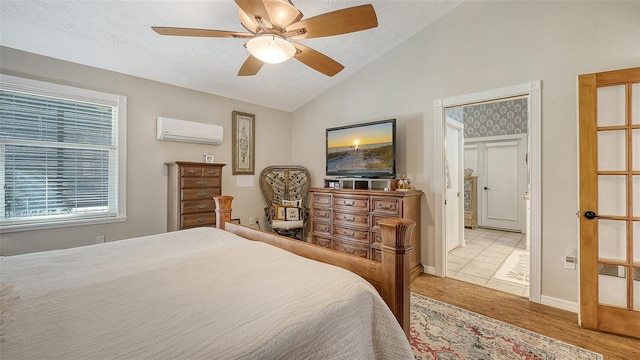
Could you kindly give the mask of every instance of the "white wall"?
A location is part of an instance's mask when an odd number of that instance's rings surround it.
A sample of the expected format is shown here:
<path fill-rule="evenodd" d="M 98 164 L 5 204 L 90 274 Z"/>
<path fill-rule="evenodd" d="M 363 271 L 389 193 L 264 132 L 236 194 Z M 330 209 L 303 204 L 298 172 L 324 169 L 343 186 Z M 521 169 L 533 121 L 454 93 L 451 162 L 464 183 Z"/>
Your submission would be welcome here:
<path fill-rule="evenodd" d="M 572 302 L 578 302 L 578 271 L 563 269 L 561 257 L 568 248 L 577 248 L 579 243 L 576 212 L 578 208 L 577 185 L 577 116 L 576 79 L 578 74 L 640 66 L 640 2 L 548 2 L 536 1 L 484 2 L 474 1 L 464 3 L 444 17 L 321 96 L 293 113 L 293 148 L 304 147 L 307 151 L 294 153 L 292 161 L 307 166 L 313 175 L 314 186 L 320 186 L 324 172 L 324 129 L 332 126 L 394 117 L 398 119 L 399 159 L 399 174 L 405 173 L 426 195 L 422 203 L 422 263 L 427 266 L 435 266 L 434 194 L 432 188 L 434 169 L 433 148 L 434 100 L 540 80 L 542 87 L 542 295 Z"/>
<path fill-rule="evenodd" d="M 228 164 L 223 169 L 223 193 L 234 196 L 232 217 L 241 219 L 242 224 L 248 224 L 248 216 L 262 217 L 264 204 L 259 191 L 258 174 L 264 167 L 277 164 L 290 164 L 291 114 L 286 112 L 125 75 L 44 57 L 3 47 L 0 52 L 0 72 L 7 74 L 113 93 L 127 96 L 127 222 L 121 223 L 0 234 L 0 254 L 7 255 L 93 244 L 97 235 L 105 235 L 107 241 L 166 232 L 167 173 L 164 163 L 178 160 L 189 161 L 202 161 L 201 153 L 214 153 L 216 162 Z M 235 110 L 256 115 L 256 153 L 255 168 L 256 172 L 254 186 L 249 188 L 236 188 L 236 176 L 231 176 L 231 113 Z M 215 146 L 156 141 L 156 116 L 161 116 L 222 125 L 224 129 L 224 142 L 219 146 Z"/>

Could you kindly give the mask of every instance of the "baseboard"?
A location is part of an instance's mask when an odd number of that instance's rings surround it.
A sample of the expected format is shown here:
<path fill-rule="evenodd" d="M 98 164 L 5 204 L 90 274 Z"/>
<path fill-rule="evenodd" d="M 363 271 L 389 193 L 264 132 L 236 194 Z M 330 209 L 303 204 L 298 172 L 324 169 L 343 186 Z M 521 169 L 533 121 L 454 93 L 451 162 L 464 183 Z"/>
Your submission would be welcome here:
<path fill-rule="evenodd" d="M 436 275 L 435 268 L 436 267 L 430 266 L 423 266 L 423 273 L 431 275 Z"/>
<path fill-rule="evenodd" d="M 561 299 L 543 295 L 541 295 L 541 304 L 564 310 L 569 311 L 575 313 L 579 313 L 579 304 L 577 303 Z M 423 271 L 425 274 L 434 275 L 434 277 L 436 273 L 435 271 L 435 267 L 431 266 L 423 266 Z"/>
<path fill-rule="evenodd" d="M 561 299 L 551 297 L 543 295 L 541 295 L 541 304 L 557 308 L 575 313 L 579 313 L 579 304 L 577 303 Z"/>

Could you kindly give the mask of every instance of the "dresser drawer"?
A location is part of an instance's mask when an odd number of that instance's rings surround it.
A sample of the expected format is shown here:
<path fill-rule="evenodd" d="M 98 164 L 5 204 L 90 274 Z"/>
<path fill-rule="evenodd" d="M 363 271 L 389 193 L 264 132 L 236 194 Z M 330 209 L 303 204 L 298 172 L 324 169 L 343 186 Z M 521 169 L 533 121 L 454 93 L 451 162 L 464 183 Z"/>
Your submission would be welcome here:
<path fill-rule="evenodd" d="M 379 231 L 380 226 L 379 225 L 380 221 L 386 219 L 393 217 L 395 216 L 380 215 L 372 214 L 371 217 L 371 229 L 377 231 Z"/>
<path fill-rule="evenodd" d="M 215 177 L 212 178 L 208 177 L 183 177 L 181 180 L 181 188 L 187 189 L 192 188 L 190 189 L 197 188 L 202 188 L 221 187 L 221 177 Z"/>
<path fill-rule="evenodd" d="M 372 240 L 372 244 L 376 244 L 379 246 L 382 242 L 381 232 L 379 231 L 371 231 L 371 233 L 370 235 Z"/>
<path fill-rule="evenodd" d="M 378 261 L 376 262 L 381 262 L 381 250 L 380 248 L 375 246 L 375 244 L 371 246 L 370 251 L 370 256 L 371 260 Z"/>
<path fill-rule="evenodd" d="M 222 168 L 214 168 L 194 166 L 182 166 L 180 169 L 180 175 L 183 177 L 203 177 L 201 176 L 209 177 L 213 176 L 217 177 L 221 176 Z"/>
<path fill-rule="evenodd" d="M 314 236 L 316 235 L 324 235 L 328 237 L 332 236 L 331 235 L 331 229 L 332 227 L 330 223 L 313 222 L 312 234 L 313 232 Z"/>
<path fill-rule="evenodd" d="M 329 238 L 327 238 L 319 236 L 314 235 L 312 238 L 312 244 L 314 244 L 327 248 L 332 248 L 331 241 L 333 241 Z"/>
<path fill-rule="evenodd" d="M 331 209 L 326 209 L 314 208 L 310 211 L 312 212 L 312 217 L 314 221 L 327 221 L 327 222 L 331 221 Z"/>
<path fill-rule="evenodd" d="M 221 195 L 221 188 L 204 188 L 200 189 L 182 189 L 182 201 L 201 200 L 207 200 L 211 199 L 215 196 Z"/>
<path fill-rule="evenodd" d="M 369 197 L 349 197 L 335 196 L 333 200 L 333 204 L 335 209 L 346 209 L 367 212 L 369 211 Z"/>
<path fill-rule="evenodd" d="M 376 213 L 382 213 L 387 214 L 393 216 L 400 216 L 400 210 L 401 200 L 393 198 L 386 198 L 372 197 L 372 211 Z"/>
<path fill-rule="evenodd" d="M 331 206 L 331 198 L 332 198 L 331 194 L 319 193 L 315 193 L 313 194 L 312 195 L 312 202 L 311 207 L 318 208 L 330 208 Z"/>
<path fill-rule="evenodd" d="M 211 213 L 204 213 L 184 215 L 182 217 L 182 228 L 205 226 L 209 225 L 211 226 L 215 225 L 215 215 L 212 211 Z"/>
<path fill-rule="evenodd" d="M 369 228 L 369 214 L 367 213 L 361 214 L 363 213 L 351 213 L 347 212 L 335 211 L 333 218 L 334 223 L 339 224 L 346 224 L 365 228 Z"/>
<path fill-rule="evenodd" d="M 369 249 L 369 245 L 355 242 L 346 241 L 338 239 L 333 239 L 333 249 L 338 251 L 357 256 L 361 257 L 366 258 L 368 257 Z"/>
<path fill-rule="evenodd" d="M 341 238 L 360 242 L 368 245 L 369 241 L 369 229 L 357 229 L 336 225 L 334 225 L 332 234 L 335 241 L 335 236 L 341 237 Z"/>
<path fill-rule="evenodd" d="M 184 214 L 196 213 L 205 212 L 214 212 L 216 207 L 215 206 L 215 200 L 202 200 L 200 201 L 185 201 L 181 203 L 181 213 Z"/>

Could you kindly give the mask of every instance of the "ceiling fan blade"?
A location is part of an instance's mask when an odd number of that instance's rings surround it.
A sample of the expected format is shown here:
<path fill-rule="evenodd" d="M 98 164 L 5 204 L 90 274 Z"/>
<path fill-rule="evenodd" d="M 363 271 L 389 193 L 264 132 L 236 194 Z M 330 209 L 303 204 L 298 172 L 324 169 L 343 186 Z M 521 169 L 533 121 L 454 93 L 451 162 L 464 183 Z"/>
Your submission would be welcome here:
<path fill-rule="evenodd" d="M 298 43 L 291 42 L 298 51 L 294 57 L 301 62 L 310 67 L 328 76 L 332 77 L 344 69 L 344 66 L 327 56 L 315 50 Z"/>
<path fill-rule="evenodd" d="M 152 26 L 152 29 L 157 33 L 161 35 L 178 36 L 206 37 L 233 38 L 252 38 L 253 35 L 245 33 L 218 30 L 200 29 L 188 28 L 166 27 L 162 27 Z"/>
<path fill-rule="evenodd" d="M 375 11 L 371 4 L 368 4 L 335 11 L 323 14 L 303 20 L 293 24 L 286 29 L 287 32 L 295 31 L 301 29 L 307 30 L 303 34 L 290 36 L 291 38 L 298 39 L 302 39 L 322 37 L 342 34 L 364 30 L 377 27 L 378 23 Z"/>
<path fill-rule="evenodd" d="M 276 0 L 263 0 L 263 3 L 266 9 L 273 27 L 281 31 L 291 24 L 300 20 L 304 15 L 288 1 Z"/>
<path fill-rule="evenodd" d="M 245 60 L 245 61 L 239 71 L 237 76 L 252 76 L 257 74 L 257 73 L 262 67 L 264 63 L 258 59 L 251 55 Z"/>
<path fill-rule="evenodd" d="M 257 0 L 235 0 L 236 3 L 244 13 L 252 19 L 260 18 L 264 25 L 268 28 L 272 27 L 271 21 L 268 13 L 263 1 Z"/>

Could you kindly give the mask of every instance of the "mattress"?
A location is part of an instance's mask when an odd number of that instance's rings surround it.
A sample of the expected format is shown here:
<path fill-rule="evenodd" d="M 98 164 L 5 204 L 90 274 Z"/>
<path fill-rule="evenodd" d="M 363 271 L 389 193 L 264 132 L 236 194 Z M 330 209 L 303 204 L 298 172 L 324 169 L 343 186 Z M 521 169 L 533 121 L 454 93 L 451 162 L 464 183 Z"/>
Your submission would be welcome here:
<path fill-rule="evenodd" d="M 412 359 L 413 355 L 404 333 L 391 312 L 373 287 L 359 276 L 340 268 L 303 258 L 267 244 L 248 240 L 222 230 L 211 228 L 193 229 L 69 249 L 0 258 L 0 358 L 7 359 L 360 359 Z"/>

